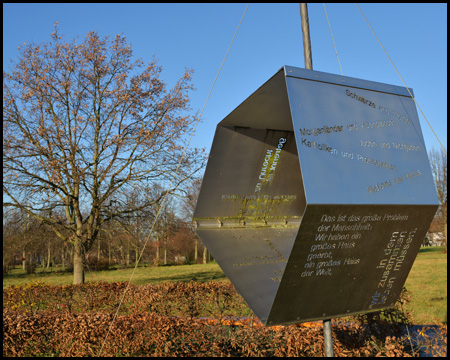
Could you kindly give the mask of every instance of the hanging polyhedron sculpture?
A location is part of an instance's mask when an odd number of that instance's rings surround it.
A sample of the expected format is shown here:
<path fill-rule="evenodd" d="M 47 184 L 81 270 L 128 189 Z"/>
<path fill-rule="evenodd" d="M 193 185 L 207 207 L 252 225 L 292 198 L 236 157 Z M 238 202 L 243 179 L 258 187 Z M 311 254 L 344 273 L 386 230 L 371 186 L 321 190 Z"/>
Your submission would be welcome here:
<path fill-rule="evenodd" d="M 218 124 L 194 215 L 196 232 L 232 283 L 264 325 L 285 324 L 332 318 L 392 307 L 398 297 L 438 206 L 438 202 L 424 142 L 414 102 L 407 90 L 401 87 L 285 66 Z"/>

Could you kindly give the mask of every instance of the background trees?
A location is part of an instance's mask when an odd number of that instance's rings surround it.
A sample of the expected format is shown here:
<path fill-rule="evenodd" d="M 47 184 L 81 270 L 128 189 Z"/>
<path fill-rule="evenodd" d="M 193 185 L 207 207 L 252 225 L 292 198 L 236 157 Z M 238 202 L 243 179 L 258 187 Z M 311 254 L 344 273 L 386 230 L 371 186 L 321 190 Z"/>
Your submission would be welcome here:
<path fill-rule="evenodd" d="M 438 197 L 440 204 L 440 208 L 438 212 L 441 221 L 442 227 L 445 237 L 445 242 L 447 245 L 447 156 L 442 149 L 439 151 L 433 148 L 428 153 L 432 173 L 435 183 Z"/>
<path fill-rule="evenodd" d="M 125 219 L 116 218 L 104 224 L 96 241 L 86 255 L 86 271 L 106 270 L 114 266 L 127 267 L 134 267 L 141 253 L 140 266 L 203 263 L 203 258 L 194 256 L 196 252 L 202 254 L 205 248 L 201 243 L 192 228 L 191 222 L 186 221 L 176 214 L 169 202 L 169 206 L 163 210 L 163 214 L 160 218 L 160 225 L 154 232 L 150 233 L 148 228 L 152 226 L 154 218 L 150 216 L 142 216 Z M 10 269 L 19 267 L 30 273 L 34 272 L 37 268 L 48 271 L 73 271 L 73 246 L 55 235 L 52 229 L 31 217 L 28 221 L 28 215 L 19 209 L 12 209 L 3 213 L 3 274 L 7 275 Z"/>
<path fill-rule="evenodd" d="M 192 71 L 187 70 L 174 87 L 169 90 L 160 78 L 161 68 L 154 60 L 146 65 L 140 60 L 132 60 L 132 51 L 124 36 L 100 38 L 96 32 L 88 33 L 80 45 L 75 40 L 63 42 L 56 25 L 51 42 L 38 45 L 31 44 L 21 47 L 18 61 L 14 64 L 10 73 L 3 73 L 3 182 L 4 206 L 16 208 L 51 229 L 62 240 L 73 245 L 74 284 L 84 282 L 85 256 L 99 236 L 104 225 L 113 220 L 155 208 L 166 193 L 177 193 L 186 181 L 192 178 L 203 165 L 204 157 L 201 151 L 190 149 L 182 159 L 184 135 L 191 131 L 195 117 L 188 114 Z M 127 203 L 127 207 L 114 205 L 114 201 L 123 204 L 123 198 L 137 186 L 148 190 L 137 204 Z"/>
<path fill-rule="evenodd" d="M 195 236 L 195 241 L 194 262 L 197 263 L 198 252 L 200 239 L 195 234 L 191 222 L 197 202 L 200 191 L 203 178 L 200 178 L 190 182 L 187 188 L 182 207 L 183 218 L 192 226 L 188 227 Z M 203 263 L 207 263 L 210 257 L 206 247 L 202 245 L 203 249 Z"/>

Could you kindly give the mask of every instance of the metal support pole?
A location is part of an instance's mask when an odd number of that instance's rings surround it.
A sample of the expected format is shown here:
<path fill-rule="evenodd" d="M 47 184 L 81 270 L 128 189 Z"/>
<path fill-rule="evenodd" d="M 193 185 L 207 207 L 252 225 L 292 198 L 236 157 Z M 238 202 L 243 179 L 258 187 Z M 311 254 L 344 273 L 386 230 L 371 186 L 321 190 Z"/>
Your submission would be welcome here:
<path fill-rule="evenodd" d="M 332 328 L 331 323 L 331 319 L 327 319 L 329 320 L 323 320 L 324 335 L 325 347 L 325 356 L 328 357 L 334 357 L 333 345 Z"/>
<path fill-rule="evenodd" d="M 309 29 L 309 23 L 307 5 L 306 3 L 300 3 L 300 9 L 301 21 L 303 37 L 303 41 L 305 64 L 305 68 L 312 70 L 312 56 L 310 36 Z M 333 344 L 332 330 L 331 323 L 331 319 L 323 320 L 324 337 L 325 345 L 325 357 L 334 357 Z"/>
<path fill-rule="evenodd" d="M 306 3 L 300 3 L 300 9 L 301 21 L 303 37 L 304 56 L 305 60 L 305 68 L 308 69 L 312 70 L 312 58 L 311 45 L 309 29 L 309 25 L 307 5 Z"/>

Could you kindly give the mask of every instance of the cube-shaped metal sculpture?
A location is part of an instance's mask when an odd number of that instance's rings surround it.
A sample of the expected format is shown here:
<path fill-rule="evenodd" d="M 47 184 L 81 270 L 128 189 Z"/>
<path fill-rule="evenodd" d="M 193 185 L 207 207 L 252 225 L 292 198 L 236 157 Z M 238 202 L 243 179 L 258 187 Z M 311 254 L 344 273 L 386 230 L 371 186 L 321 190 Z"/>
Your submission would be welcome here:
<path fill-rule="evenodd" d="M 218 124 L 194 215 L 196 232 L 232 283 L 264 325 L 290 324 L 356 314 L 393 306 L 399 295 L 438 206 L 438 201 L 414 101 L 406 88 L 314 71 L 285 66 Z"/>

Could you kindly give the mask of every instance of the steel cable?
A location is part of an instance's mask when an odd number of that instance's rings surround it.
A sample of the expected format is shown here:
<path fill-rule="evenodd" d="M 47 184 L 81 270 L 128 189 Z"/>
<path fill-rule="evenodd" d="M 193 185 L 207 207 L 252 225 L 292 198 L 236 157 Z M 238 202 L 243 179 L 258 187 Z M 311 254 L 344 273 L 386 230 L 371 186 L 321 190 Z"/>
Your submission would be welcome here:
<path fill-rule="evenodd" d="M 342 75 L 343 75 L 343 71 L 342 70 L 341 65 L 338 54 L 334 39 L 332 32 L 331 27 L 327 14 L 324 2 L 323 5 L 323 6 L 325 13 L 328 25 L 332 39 L 335 51 L 339 66 L 341 74 Z"/>
<path fill-rule="evenodd" d="M 424 114 L 419 105 L 414 97 L 411 93 L 405 82 L 386 51 L 381 42 L 375 33 L 373 29 L 357 3 L 355 3 L 361 13 L 363 17 L 366 21 L 369 27 L 379 43 L 397 73 L 404 85 L 411 97 L 414 101 L 416 105 L 419 109 L 422 115 L 426 121 L 437 140 L 442 148 L 445 154 L 447 155 L 446 149 L 445 149 L 431 125 Z"/>
<path fill-rule="evenodd" d="M 170 184 L 168 188 L 171 187 L 180 167 L 192 139 L 207 103 L 226 59 L 240 27 L 245 15 L 249 5 L 249 2 L 246 7 L 230 44 L 215 79 L 208 95 L 201 111 L 199 115 L 192 131 L 189 139 L 185 147 L 177 167 L 173 176 Z M 126 287 L 115 314 L 110 324 L 109 328 L 97 357 L 100 357 L 107 339 L 111 330 L 113 324 L 118 314 L 121 305 L 124 299 L 136 269 L 144 252 L 146 245 L 149 240 L 162 209 L 168 194 L 168 190 L 162 200 L 154 221 L 149 232 L 135 266 Z"/>

